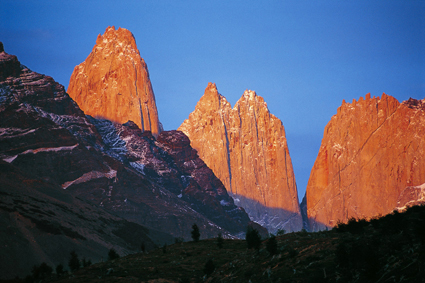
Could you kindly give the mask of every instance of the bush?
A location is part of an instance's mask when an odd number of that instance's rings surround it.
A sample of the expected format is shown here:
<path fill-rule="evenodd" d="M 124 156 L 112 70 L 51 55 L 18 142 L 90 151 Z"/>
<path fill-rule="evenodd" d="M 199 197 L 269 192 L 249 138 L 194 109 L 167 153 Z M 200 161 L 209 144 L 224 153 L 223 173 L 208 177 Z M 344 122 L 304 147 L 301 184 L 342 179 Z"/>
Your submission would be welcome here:
<path fill-rule="evenodd" d="M 34 280 L 44 279 L 48 277 L 52 274 L 53 268 L 48 265 L 44 262 L 39 266 L 34 265 L 32 271 L 32 275 Z"/>
<path fill-rule="evenodd" d="M 334 229 L 338 232 L 348 232 L 352 234 L 359 234 L 363 233 L 364 229 L 364 227 L 370 224 L 364 219 L 357 219 L 353 217 L 348 220 L 347 224 L 343 223 L 339 220 L 338 222 Z"/>
<path fill-rule="evenodd" d="M 64 268 L 65 267 L 61 264 L 60 264 L 56 266 L 56 272 L 57 276 L 60 276 L 65 273 Z"/>
<path fill-rule="evenodd" d="M 70 254 L 71 257 L 68 263 L 69 269 L 70 267 L 71 272 L 73 272 L 79 269 L 80 267 L 80 261 L 78 257 L 78 256 L 75 251 L 72 251 Z"/>
<path fill-rule="evenodd" d="M 195 224 L 192 225 L 192 230 L 191 234 L 192 238 L 195 242 L 198 242 L 200 238 L 200 234 L 198 226 Z"/>
<path fill-rule="evenodd" d="M 184 242 L 184 238 L 180 237 L 176 237 L 175 236 L 174 241 L 176 244 L 179 243 L 183 243 Z"/>
<path fill-rule="evenodd" d="M 217 245 L 220 250 L 223 246 L 224 240 L 221 233 L 218 233 L 217 241 Z"/>
<path fill-rule="evenodd" d="M 209 259 L 206 263 L 203 270 L 206 275 L 209 276 L 212 274 L 215 269 L 215 266 L 212 260 L 213 259 Z"/>
<path fill-rule="evenodd" d="M 277 253 L 278 247 L 276 239 L 277 238 L 273 235 L 271 235 L 271 236 L 267 242 L 266 244 L 266 248 L 270 255 L 275 255 Z"/>
<path fill-rule="evenodd" d="M 114 260 L 120 258 L 119 254 L 114 250 L 116 249 L 111 248 L 108 253 L 108 260 Z"/>
<path fill-rule="evenodd" d="M 298 251 L 291 247 L 290 248 L 289 246 L 288 251 L 290 258 L 293 258 L 298 255 Z"/>
<path fill-rule="evenodd" d="M 287 232 L 283 229 L 278 229 L 277 234 L 279 236 L 283 235 Z"/>
<path fill-rule="evenodd" d="M 82 261 L 82 265 L 83 267 L 87 267 L 91 265 L 92 263 L 90 259 L 86 260 L 85 256 Z"/>
<path fill-rule="evenodd" d="M 248 249 L 254 248 L 258 250 L 259 250 L 261 243 L 261 238 L 258 231 L 250 226 L 249 225 L 247 230 L 246 237 L 246 238 Z"/>

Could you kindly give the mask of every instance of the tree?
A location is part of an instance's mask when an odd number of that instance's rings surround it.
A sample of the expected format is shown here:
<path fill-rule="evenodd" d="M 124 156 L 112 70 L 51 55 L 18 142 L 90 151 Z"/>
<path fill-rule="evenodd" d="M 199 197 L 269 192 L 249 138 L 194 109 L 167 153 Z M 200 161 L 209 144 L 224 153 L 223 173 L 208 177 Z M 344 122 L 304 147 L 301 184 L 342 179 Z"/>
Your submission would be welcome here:
<path fill-rule="evenodd" d="M 90 259 L 86 260 L 85 256 L 82 261 L 82 265 L 84 268 L 90 266 L 92 263 Z"/>
<path fill-rule="evenodd" d="M 78 257 L 78 256 L 75 251 L 72 251 L 70 254 L 71 257 L 68 263 L 69 269 L 70 267 L 71 272 L 73 272 L 79 269 L 80 267 L 80 261 Z"/>
<path fill-rule="evenodd" d="M 53 268 L 48 265 L 44 262 L 39 266 L 34 265 L 32 270 L 33 278 L 36 280 L 40 279 L 44 279 L 48 277 L 52 274 Z"/>
<path fill-rule="evenodd" d="M 277 234 L 279 236 L 283 235 L 287 232 L 283 229 L 278 229 Z"/>
<path fill-rule="evenodd" d="M 224 240 L 222 236 L 222 235 L 221 231 L 219 234 L 218 232 L 217 243 L 218 248 L 220 248 L 220 250 L 223 246 Z"/>
<path fill-rule="evenodd" d="M 200 238 L 200 234 L 198 226 L 195 224 L 192 225 L 192 230 L 191 234 L 192 238 L 195 242 L 198 242 Z"/>
<path fill-rule="evenodd" d="M 118 253 L 114 250 L 116 249 L 111 248 L 108 253 L 108 260 L 114 260 L 119 258 L 120 257 Z"/>
<path fill-rule="evenodd" d="M 61 276 L 65 271 L 64 270 L 64 266 L 61 264 L 60 264 L 56 266 L 56 272 L 57 276 Z"/>
<path fill-rule="evenodd" d="M 266 248 L 270 255 L 275 255 L 277 252 L 278 245 L 277 244 L 276 237 L 272 234 L 266 244 Z"/>
<path fill-rule="evenodd" d="M 250 226 L 249 225 L 247 230 L 246 237 L 246 238 L 248 249 L 254 248 L 258 250 L 259 250 L 261 243 L 261 238 L 258 231 Z"/>

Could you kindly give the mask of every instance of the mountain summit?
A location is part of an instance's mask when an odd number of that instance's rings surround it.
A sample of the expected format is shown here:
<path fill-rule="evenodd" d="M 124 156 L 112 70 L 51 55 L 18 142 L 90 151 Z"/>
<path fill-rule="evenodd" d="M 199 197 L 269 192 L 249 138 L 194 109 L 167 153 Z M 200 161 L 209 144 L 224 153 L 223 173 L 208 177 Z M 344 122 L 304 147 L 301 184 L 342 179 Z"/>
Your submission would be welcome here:
<path fill-rule="evenodd" d="M 296 184 L 290 156 L 285 135 L 285 131 L 281 121 L 270 113 L 264 99 L 251 90 L 246 90 L 232 110 L 230 103 L 218 92 L 215 84 L 209 83 L 195 109 L 179 128 L 189 137 L 192 147 L 198 150 L 199 155 L 223 183 L 229 193 L 233 196 L 236 204 L 244 208 L 252 220 L 264 226 L 273 232 L 280 228 L 289 231 L 299 230 L 303 227 L 298 200 Z"/>
<path fill-rule="evenodd" d="M 99 35 L 92 51 L 84 62 L 74 68 L 67 92 L 77 103 L 86 114 L 98 118 L 104 118 L 122 124 L 130 120 L 137 124 L 142 131 L 151 131 L 155 137 L 162 131 L 162 126 L 159 121 L 155 99 L 146 63 L 141 57 L 136 45 L 135 38 L 131 32 L 123 28 L 108 27 L 103 35 Z"/>

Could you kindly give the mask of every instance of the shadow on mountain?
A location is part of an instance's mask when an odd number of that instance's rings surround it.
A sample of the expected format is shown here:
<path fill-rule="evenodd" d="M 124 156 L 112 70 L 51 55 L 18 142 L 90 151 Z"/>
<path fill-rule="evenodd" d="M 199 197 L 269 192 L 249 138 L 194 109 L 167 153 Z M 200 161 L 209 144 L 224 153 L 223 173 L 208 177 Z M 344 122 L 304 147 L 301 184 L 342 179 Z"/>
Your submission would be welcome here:
<path fill-rule="evenodd" d="M 273 208 L 265 206 L 261 204 L 257 201 L 243 196 L 234 194 L 230 194 L 233 198 L 236 205 L 241 207 L 245 209 L 249 216 L 251 220 L 255 222 L 268 229 L 270 233 L 276 233 L 280 229 L 287 231 L 285 232 L 300 231 L 303 227 L 302 215 L 298 212 L 289 211 L 284 209 L 278 208 Z"/>

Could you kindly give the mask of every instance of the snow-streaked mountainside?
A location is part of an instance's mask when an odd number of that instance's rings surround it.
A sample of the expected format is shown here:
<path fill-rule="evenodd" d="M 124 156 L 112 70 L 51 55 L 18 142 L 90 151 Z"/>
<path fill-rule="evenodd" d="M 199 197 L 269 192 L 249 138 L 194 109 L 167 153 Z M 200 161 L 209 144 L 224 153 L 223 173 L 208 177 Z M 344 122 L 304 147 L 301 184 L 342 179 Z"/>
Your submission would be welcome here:
<path fill-rule="evenodd" d="M 86 116 L 60 85 L 50 77 L 33 72 L 21 64 L 16 57 L 2 51 L 0 55 L 0 164 L 2 168 L 0 182 L 0 220 L 7 229 L 1 237 L 2 244 L 10 248 L 0 250 L 0 258 L 8 259 L 8 263 L 1 261 L 1 279 L 29 273 L 31 267 L 44 261 L 51 265 L 66 264 L 70 249 L 96 261 L 107 255 L 108 248 L 115 248 L 121 255 L 138 251 L 143 242 L 148 248 L 173 242 L 175 237 L 190 239 L 191 226 L 195 223 L 199 226 L 202 238 L 213 237 L 220 233 L 227 237 L 243 234 L 249 223 L 248 215 L 234 204 L 221 183 L 190 146 L 189 140 L 183 133 L 175 131 L 163 132 L 156 138 L 148 131 L 142 132 L 135 123 L 129 122 L 123 125 Z M 9 264 L 19 262 L 14 267 Z"/>

